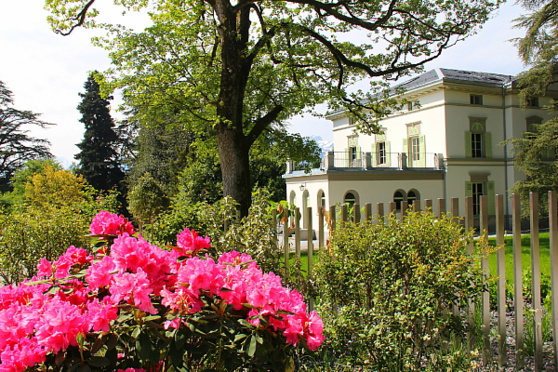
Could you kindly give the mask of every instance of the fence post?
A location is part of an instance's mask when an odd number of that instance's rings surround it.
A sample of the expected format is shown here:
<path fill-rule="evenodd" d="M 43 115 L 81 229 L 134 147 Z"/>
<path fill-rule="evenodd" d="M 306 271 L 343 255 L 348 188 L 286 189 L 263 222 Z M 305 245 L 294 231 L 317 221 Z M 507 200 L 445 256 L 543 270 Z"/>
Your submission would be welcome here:
<path fill-rule="evenodd" d="M 490 338 L 490 322 L 491 318 L 490 309 L 490 295 L 488 289 L 482 292 L 482 319 L 483 349 L 483 360 L 484 364 L 488 364 L 491 353 Z M 488 234 L 488 202 L 486 194 L 485 195 L 480 196 L 480 231 L 481 235 Z M 485 280 L 488 280 L 490 273 L 489 265 L 487 256 L 481 259 L 481 264 L 483 275 Z"/>
<path fill-rule="evenodd" d="M 297 206 L 297 208 L 295 208 L 295 250 L 296 256 L 299 260 L 300 258 L 300 244 L 301 240 L 300 227 L 300 221 L 301 213 L 300 215 L 300 210 Z"/>
<path fill-rule="evenodd" d="M 318 210 L 318 248 L 320 249 L 325 246 L 325 228 L 324 223 L 325 225 L 325 207 L 320 207 Z"/>
<path fill-rule="evenodd" d="M 530 209 L 531 251 L 532 288 L 533 313 L 534 343 L 535 350 L 534 351 L 535 371 L 542 371 L 543 364 L 542 355 L 542 311 L 541 307 L 540 276 L 540 256 L 539 233 L 539 200 L 538 193 L 534 192 L 530 192 Z"/>
<path fill-rule="evenodd" d="M 516 369 L 521 369 L 524 365 L 524 309 L 522 267 L 522 253 L 521 230 L 521 215 L 519 194 L 513 192 L 512 197 L 512 210 L 513 240 L 514 276 L 514 290 L 515 312 L 516 360 Z"/>
<path fill-rule="evenodd" d="M 474 225 L 473 202 L 472 197 L 466 197 L 465 200 L 465 230 L 467 233 L 473 229 L 474 229 Z M 468 302 L 468 317 L 469 327 L 473 328 L 475 324 L 475 304 L 473 300 L 469 299 Z M 476 338 L 474 334 L 470 333 L 469 336 L 469 345 L 472 350 L 476 342 Z M 473 254 L 474 247 L 474 243 L 472 241 L 468 244 L 467 251 L 469 255 Z"/>
<path fill-rule="evenodd" d="M 366 203 L 364 208 L 365 220 L 366 221 L 370 221 L 372 218 L 372 206 L 370 203 Z"/>
<path fill-rule="evenodd" d="M 504 206 L 503 195 L 497 194 L 495 202 L 496 210 L 496 245 L 501 246 L 497 253 L 498 290 L 497 308 L 498 312 L 499 349 L 499 367 L 507 366 L 506 337 L 506 282 L 505 259 L 504 216 Z"/>
<path fill-rule="evenodd" d="M 396 203 L 394 202 L 389 202 L 388 207 L 388 211 L 390 215 L 395 214 L 396 212 Z"/>
<path fill-rule="evenodd" d="M 289 233 L 289 213 L 288 208 L 283 211 L 287 214 L 285 215 L 283 219 L 283 248 L 284 252 L 285 268 L 288 269 L 289 265 L 290 252 Z"/>
<path fill-rule="evenodd" d="M 384 216 L 385 216 L 384 209 L 384 204 L 382 203 L 377 203 L 377 223 L 379 224 L 383 224 L 385 223 Z"/>
<path fill-rule="evenodd" d="M 459 199 L 454 197 L 450 199 L 450 213 L 452 217 L 452 222 L 454 223 L 458 223 L 459 219 Z"/>
<path fill-rule="evenodd" d="M 348 211 L 347 204 L 343 204 L 341 207 L 341 218 L 342 222 L 347 222 L 348 220 Z"/>
<path fill-rule="evenodd" d="M 412 211 L 415 212 L 420 212 L 421 210 L 421 205 L 420 200 L 414 200 L 412 204 Z"/>
<path fill-rule="evenodd" d="M 432 199 L 425 199 L 425 210 L 429 210 L 431 213 L 435 213 L 433 211 L 433 203 Z"/>
<path fill-rule="evenodd" d="M 438 218 L 442 218 L 443 215 L 446 214 L 446 200 L 442 198 L 438 198 L 437 200 L 438 204 L 438 211 L 437 216 Z"/>
<path fill-rule="evenodd" d="M 548 201 L 550 236 L 550 251 L 551 273 L 551 286 L 552 308 L 552 323 L 553 335 L 558 335 L 558 216 L 557 199 L 555 191 L 549 191 L 548 197 Z M 558 337 L 553 337 L 554 364 L 556 369 L 558 367 Z"/>
<path fill-rule="evenodd" d="M 330 217 L 330 230 L 329 234 L 331 238 L 331 235 L 336 226 L 336 209 L 335 205 L 331 205 L 330 208 L 329 219 Z"/>
<path fill-rule="evenodd" d="M 353 217 L 354 223 L 359 223 L 361 219 L 360 205 L 357 203 L 356 202 L 353 206 Z"/>
<path fill-rule="evenodd" d="M 408 202 L 406 201 L 402 201 L 401 203 L 400 216 L 400 220 L 403 221 L 408 211 Z"/>
<path fill-rule="evenodd" d="M 308 269 L 307 273 L 309 278 L 312 274 L 313 266 L 313 253 L 314 249 L 313 244 L 313 240 L 312 217 L 312 209 L 311 207 L 307 207 L 307 219 L 308 223 L 307 238 L 307 253 L 308 265 Z"/>

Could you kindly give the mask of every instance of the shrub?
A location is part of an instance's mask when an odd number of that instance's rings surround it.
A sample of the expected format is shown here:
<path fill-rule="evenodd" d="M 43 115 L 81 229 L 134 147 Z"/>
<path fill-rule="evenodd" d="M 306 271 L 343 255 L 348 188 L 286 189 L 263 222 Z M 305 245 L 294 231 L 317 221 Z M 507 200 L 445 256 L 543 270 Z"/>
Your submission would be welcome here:
<path fill-rule="evenodd" d="M 238 210 L 237 205 L 229 196 L 212 205 L 203 202 L 191 204 L 186 200 L 175 198 L 169 211 L 161 215 L 153 224 L 144 226 L 143 233 L 152 240 L 162 245 L 170 244 L 183 226 L 189 226 L 202 234 L 212 236 L 213 253 L 218 254 L 235 250 L 248 254 L 258 261 L 263 270 L 278 272 L 282 269 L 282 252 L 277 246 L 277 231 L 276 222 L 271 213 L 272 205 L 264 192 L 256 191 L 253 196 L 253 201 L 248 216 L 242 219 L 238 218 Z"/>
<path fill-rule="evenodd" d="M 462 334 L 465 321 L 452 313 L 452 306 L 463 306 L 467 298 L 472 298 L 484 288 L 476 258 L 488 246 L 477 241 L 477 253 L 471 256 L 466 253 L 467 247 L 473 240 L 472 233 L 465 234 L 462 228 L 447 217 L 436 219 L 432 214 L 410 212 L 402 222 L 393 215 L 385 224 L 375 225 L 370 223 L 342 224 L 333 234 L 330 256 L 323 258 L 317 266 L 316 280 L 320 291 L 319 311 L 324 315 L 324 324 L 331 349 L 337 351 L 337 357 L 368 365 L 374 371 L 416 371 L 424 369 L 436 369 L 461 370 L 459 364 L 468 359 L 465 348 L 450 348 L 448 340 Z"/>
<path fill-rule="evenodd" d="M 236 252 L 223 253 L 216 261 L 204 254 L 209 247 L 209 238 L 200 236 L 193 230 L 185 229 L 178 235 L 176 244 L 167 251 L 149 243 L 140 236 L 134 236 L 133 226 L 124 219 L 103 211 L 95 217 L 90 228 L 92 234 L 100 240 L 97 251 L 92 255 L 82 248 L 71 247 L 55 261 L 42 259 L 38 266 L 38 276 L 20 285 L 0 288 L 0 371 L 198 371 L 284 371 L 293 369 L 292 351 L 297 344 L 316 350 L 323 341 L 321 320 L 315 312 L 308 313 L 300 293 L 282 286 L 281 279 L 272 273 L 264 273 L 250 256 Z"/>
<path fill-rule="evenodd" d="M 23 204 L 13 206 L 12 210 L 0 212 L 0 276 L 4 284 L 20 282 L 24 278 L 32 276 L 36 273 L 36 262 L 41 258 L 52 260 L 59 256 L 70 245 L 87 247 L 89 241 L 85 238 L 91 218 L 101 209 L 115 210 L 117 206 L 115 195 L 111 194 L 104 197 L 95 197 L 95 190 L 86 185 L 81 177 L 73 175 L 72 173 L 49 166 L 45 166 L 44 172 L 33 175 L 25 185 L 25 196 Z"/>

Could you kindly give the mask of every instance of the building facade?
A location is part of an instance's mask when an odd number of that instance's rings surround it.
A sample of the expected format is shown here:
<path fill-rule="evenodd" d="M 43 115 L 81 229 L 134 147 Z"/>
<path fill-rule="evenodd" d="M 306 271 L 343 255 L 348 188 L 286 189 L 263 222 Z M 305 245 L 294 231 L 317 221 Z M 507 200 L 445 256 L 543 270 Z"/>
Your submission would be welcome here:
<path fill-rule="evenodd" d="M 336 112 L 327 117 L 333 124 L 334 150 L 326 155 L 321 168 L 308 173 L 295 170 L 293 164 L 288 164 L 285 178 L 289 202 L 301 208 L 311 207 L 315 212 L 319 207 L 345 203 L 383 203 L 420 200 L 472 196 L 474 213 L 478 213 L 480 195 L 489 195 L 489 214 L 494 213 L 493 194 L 508 195 L 508 190 L 524 175 L 515 168 L 510 145 L 504 146 L 500 143 L 509 138 L 522 136 L 536 124 L 543 123 L 552 116 L 543 107 L 550 101 L 549 97 L 532 97 L 526 106 L 521 105 L 515 78 L 507 75 L 446 69 L 436 69 L 424 73 L 400 85 L 405 90 L 399 97 L 410 102 L 400 111 L 394 113 L 380 121 L 382 134 L 365 135 L 355 132 L 355 126 L 347 112 Z"/>

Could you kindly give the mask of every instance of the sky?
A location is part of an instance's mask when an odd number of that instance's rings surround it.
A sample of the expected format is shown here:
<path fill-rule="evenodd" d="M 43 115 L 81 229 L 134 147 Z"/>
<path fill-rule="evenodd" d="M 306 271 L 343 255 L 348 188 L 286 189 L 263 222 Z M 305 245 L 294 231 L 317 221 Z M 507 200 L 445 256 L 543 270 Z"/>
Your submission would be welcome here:
<path fill-rule="evenodd" d="M 110 65 L 106 51 L 91 45 L 90 38 L 96 34 L 93 30 L 78 29 L 69 36 L 63 37 L 52 32 L 46 20 L 47 12 L 42 8 L 44 0 L 0 0 L 0 80 L 13 92 L 14 108 L 21 110 L 29 110 L 41 114 L 40 120 L 57 124 L 46 129 L 33 129 L 32 136 L 47 139 L 51 142 L 51 151 L 63 165 L 68 166 L 75 161 L 73 157 L 79 150 L 76 145 L 83 139 L 83 126 L 79 121 L 80 115 L 76 108 L 80 101 L 79 93 L 84 91 L 83 86 L 90 71 L 107 69 Z M 425 66 L 425 70 L 437 68 L 447 68 L 515 75 L 525 69 L 518 57 L 516 49 L 510 39 L 522 36 L 522 30 L 513 28 L 513 21 L 524 11 L 511 0 L 499 9 L 477 34 L 445 51 L 442 56 Z M 288 122 L 289 130 L 310 137 L 320 136 L 325 140 L 332 140 L 331 122 L 323 118 L 305 115 L 295 117 Z M 133 26 L 142 23 L 141 19 L 110 13 L 111 20 Z M 324 114 L 328 108 L 320 106 L 317 110 Z M 118 118 L 118 112 L 112 116 Z"/>

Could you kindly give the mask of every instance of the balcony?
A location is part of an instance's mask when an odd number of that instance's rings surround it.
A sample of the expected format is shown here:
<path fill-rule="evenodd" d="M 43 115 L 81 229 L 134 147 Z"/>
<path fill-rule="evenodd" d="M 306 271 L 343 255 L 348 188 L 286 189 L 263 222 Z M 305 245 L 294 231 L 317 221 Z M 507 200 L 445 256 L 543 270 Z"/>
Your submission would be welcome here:
<path fill-rule="evenodd" d="M 443 154 L 433 153 L 421 153 L 410 156 L 406 153 L 394 153 L 374 154 L 370 152 L 351 153 L 345 152 L 335 152 L 331 151 L 326 153 L 325 157 L 322 159 L 322 163 L 320 169 L 324 171 L 331 170 L 375 170 L 388 169 L 393 170 L 422 169 L 445 170 L 445 164 Z M 303 170 L 301 166 L 298 166 L 292 162 L 287 162 L 287 175 L 296 171 Z"/>

